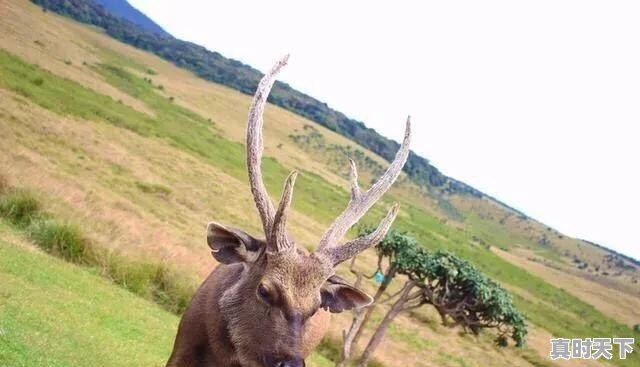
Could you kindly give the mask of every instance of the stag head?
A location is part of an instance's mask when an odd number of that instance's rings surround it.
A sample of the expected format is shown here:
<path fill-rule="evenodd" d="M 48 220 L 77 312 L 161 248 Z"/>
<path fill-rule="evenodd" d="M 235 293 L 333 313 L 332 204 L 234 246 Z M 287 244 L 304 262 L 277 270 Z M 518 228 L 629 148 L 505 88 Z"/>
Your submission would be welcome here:
<path fill-rule="evenodd" d="M 277 209 L 273 204 L 264 185 L 261 172 L 263 112 L 276 75 L 288 60 L 285 56 L 261 80 L 250 107 L 246 137 L 248 171 L 251 190 L 261 219 L 265 239 L 258 239 L 242 231 L 214 222 L 208 223 L 207 240 L 215 259 L 224 264 L 239 264 L 236 281 L 224 292 L 220 302 L 221 309 L 227 318 L 229 334 L 239 357 L 239 363 L 245 366 L 291 367 L 304 365 L 304 359 L 318 343 L 323 334 L 310 324 L 325 323 L 329 320 L 321 320 L 325 310 L 334 313 L 366 306 L 372 302 L 372 298 L 333 274 L 336 266 L 379 242 L 389 229 L 397 214 L 398 205 L 394 204 L 373 233 L 342 243 L 346 233 L 375 203 L 389 188 L 399 175 L 409 153 L 410 123 L 408 119 L 403 142 L 394 160 L 384 174 L 366 191 L 359 189 L 355 163 L 351 160 L 351 198 L 346 208 L 327 229 L 314 252 L 308 255 L 287 233 L 286 224 L 297 172 L 293 172 L 288 176 Z"/>

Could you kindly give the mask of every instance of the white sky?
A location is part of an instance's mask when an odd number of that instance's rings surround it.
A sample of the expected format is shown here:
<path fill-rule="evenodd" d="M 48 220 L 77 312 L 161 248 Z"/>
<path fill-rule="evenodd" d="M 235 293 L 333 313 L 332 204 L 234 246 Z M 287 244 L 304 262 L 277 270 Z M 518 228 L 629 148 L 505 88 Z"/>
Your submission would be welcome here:
<path fill-rule="evenodd" d="M 412 115 L 415 136 L 412 149 L 433 162 L 443 172 L 496 197 L 568 235 L 592 240 L 640 259 L 640 176 L 638 172 L 640 145 L 640 2 L 634 1 L 419 1 L 257 1 L 237 0 L 224 2 L 132 0 L 133 4 L 178 38 L 192 41 L 265 71 L 280 55 L 291 53 L 290 64 L 281 75 L 282 80 L 394 139 L 400 139 L 406 114 Z"/>

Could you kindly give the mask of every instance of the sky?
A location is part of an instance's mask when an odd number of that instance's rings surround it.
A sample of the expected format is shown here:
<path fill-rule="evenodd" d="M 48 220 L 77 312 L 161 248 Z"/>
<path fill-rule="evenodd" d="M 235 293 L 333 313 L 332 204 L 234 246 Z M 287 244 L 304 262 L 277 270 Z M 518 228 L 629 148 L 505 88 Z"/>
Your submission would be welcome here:
<path fill-rule="evenodd" d="M 634 1 L 370 1 L 257 1 L 239 0 L 220 2 L 189 0 L 175 1 L 133 0 L 129 1 L 179 39 L 189 40 L 265 71 L 283 54 L 291 54 L 289 65 L 281 74 L 280 79 L 385 135 L 400 141 L 406 116 L 411 114 L 414 133 L 412 149 L 445 173 L 491 195 L 570 236 L 587 239 L 640 259 L 640 172 L 640 2 Z"/>

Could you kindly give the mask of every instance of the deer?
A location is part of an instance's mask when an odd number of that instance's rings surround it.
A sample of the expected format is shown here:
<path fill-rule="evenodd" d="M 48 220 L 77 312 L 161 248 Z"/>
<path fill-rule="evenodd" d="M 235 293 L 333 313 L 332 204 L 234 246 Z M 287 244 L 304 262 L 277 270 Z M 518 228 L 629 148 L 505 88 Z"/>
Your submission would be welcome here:
<path fill-rule="evenodd" d="M 347 233 L 383 195 L 397 179 L 408 157 L 411 136 L 410 117 L 407 121 L 403 141 L 393 161 L 383 175 L 366 191 L 359 188 L 356 164 L 350 159 L 350 199 L 346 207 L 323 234 L 313 252 L 309 253 L 295 242 L 286 227 L 297 171 L 291 172 L 286 179 L 280 200 L 276 208 L 270 198 L 263 181 L 261 164 L 263 149 L 263 112 L 276 76 L 288 62 L 288 55 L 278 61 L 260 81 L 249 109 L 246 134 L 246 157 L 250 189 L 261 220 L 264 238 L 257 238 L 244 231 L 213 221 L 206 225 L 206 241 L 213 257 L 219 263 L 197 290 L 182 316 L 167 367 L 197 367 L 214 366 L 237 367 L 305 367 L 305 359 L 318 345 L 329 327 L 331 314 L 365 307 L 373 303 L 373 298 L 335 274 L 337 266 L 381 241 L 394 221 L 399 209 L 398 203 L 394 203 L 374 231 L 346 242 L 343 238 Z"/>

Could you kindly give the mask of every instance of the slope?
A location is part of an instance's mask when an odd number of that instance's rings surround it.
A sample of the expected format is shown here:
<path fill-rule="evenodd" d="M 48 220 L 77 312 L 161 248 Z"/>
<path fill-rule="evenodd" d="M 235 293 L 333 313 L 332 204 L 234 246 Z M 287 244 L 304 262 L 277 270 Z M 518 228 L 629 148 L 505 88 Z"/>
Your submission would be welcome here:
<path fill-rule="evenodd" d="M 247 94 L 252 94 L 262 75 L 259 71 L 236 60 L 226 58 L 220 54 L 190 42 L 155 34 L 105 10 L 92 0 L 32 0 L 42 7 L 71 17 L 76 20 L 102 28 L 108 34 L 116 39 L 139 48 L 150 51 L 164 59 L 193 72 L 204 79 L 225 85 Z M 327 104 L 296 90 L 283 82 L 276 82 L 269 99 L 272 103 L 294 112 L 343 135 L 390 161 L 399 146 L 395 141 L 379 135 L 375 130 L 368 128 L 361 122 L 349 118 L 342 113 L 331 108 Z M 445 176 L 425 159 L 412 152 L 404 168 L 414 181 L 424 186 L 431 186 L 447 192 L 467 193 L 480 197 L 482 193 L 463 183 Z"/>
<path fill-rule="evenodd" d="M 452 196 L 471 196 L 477 199 L 485 199 L 490 208 L 484 207 L 479 210 L 498 212 L 496 216 L 482 217 L 482 221 L 488 220 L 493 223 L 474 223 L 483 226 L 487 225 L 500 232 L 521 232 L 517 241 L 524 238 L 544 252 L 553 253 L 553 257 L 560 258 L 582 271 L 580 275 L 594 281 L 636 293 L 637 288 L 627 283 L 638 284 L 637 274 L 638 262 L 587 241 L 573 241 L 541 224 L 496 199 L 486 195 L 461 182 L 443 175 L 424 158 L 411 154 L 405 169 L 412 180 L 434 197 L 442 212 L 454 219 L 459 220 L 463 218 L 452 203 Z M 200 77 L 226 85 L 245 93 L 252 93 L 261 75 L 258 71 L 237 61 L 228 59 L 216 52 L 211 52 L 197 45 L 170 37 L 159 37 L 117 16 L 103 10 L 90 0 L 56 1 L 35 1 L 34 2 L 83 22 L 102 27 L 111 36 L 124 42 L 155 53 L 161 57 L 179 66 L 193 71 Z M 398 146 L 396 142 L 381 136 L 361 122 L 350 119 L 340 112 L 330 109 L 328 105 L 296 91 L 286 84 L 277 83 L 270 97 L 270 101 L 333 130 L 375 152 L 387 160 L 391 159 Z M 352 155 L 359 153 L 358 149 L 351 151 L 339 146 L 329 146 L 335 150 Z M 309 142 L 309 136 L 297 136 L 295 142 Z M 511 217 L 519 220 L 511 220 L 505 227 L 505 221 Z M 476 205 L 482 201 L 470 200 Z M 551 238 L 557 236 L 557 241 Z"/>
<path fill-rule="evenodd" d="M 0 366 L 162 366 L 167 360 L 173 344 L 173 338 L 178 322 L 178 318 L 154 304 L 144 300 L 116 286 L 97 275 L 90 269 L 67 263 L 41 253 L 12 233 L 11 229 L 0 223 L 0 282 L 3 286 L 0 295 Z M 322 367 L 330 365 L 319 355 L 314 355 L 309 362 L 311 366 Z M 11 238 L 9 242 L 1 238 Z"/>
<path fill-rule="evenodd" d="M 138 297 L 114 286 L 107 281 L 85 270 L 50 257 L 24 245 L 19 245 L 0 239 L 0 282 L 2 286 L 0 297 L 0 366 L 159 366 L 166 360 L 173 341 L 172 337 L 178 321 L 177 317 Z M 7 238 L 7 228 L 1 227 L 0 238 Z"/>

